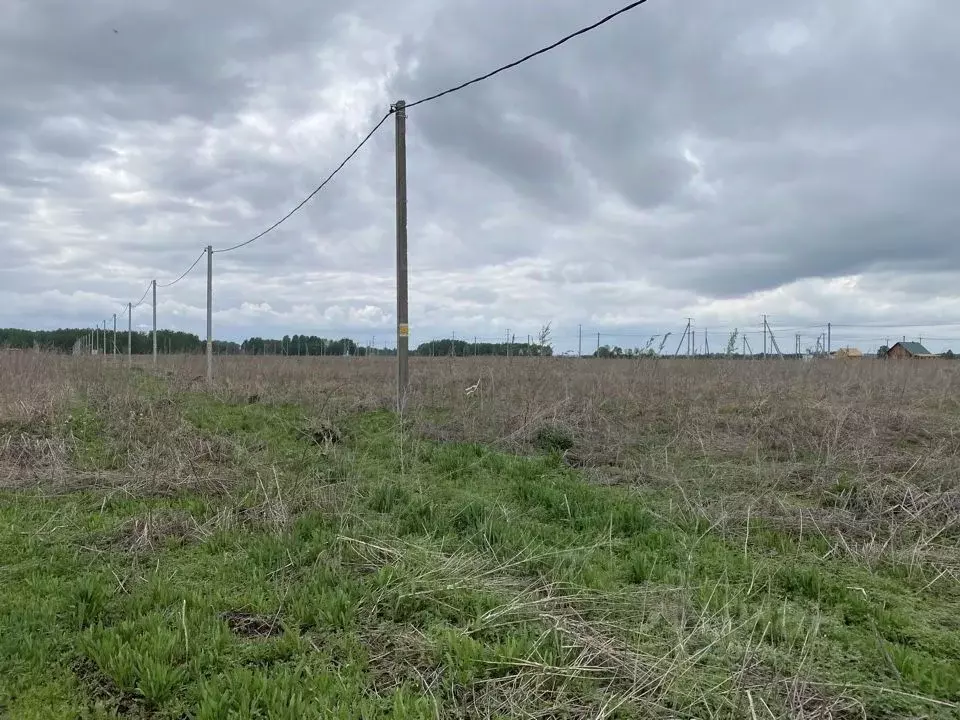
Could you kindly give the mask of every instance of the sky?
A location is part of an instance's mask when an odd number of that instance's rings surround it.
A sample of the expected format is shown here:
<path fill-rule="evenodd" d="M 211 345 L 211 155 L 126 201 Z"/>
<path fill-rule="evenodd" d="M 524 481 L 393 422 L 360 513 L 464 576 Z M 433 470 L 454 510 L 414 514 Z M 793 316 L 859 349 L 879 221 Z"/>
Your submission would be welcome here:
<path fill-rule="evenodd" d="M 960 349 L 960 153 L 960 96 L 954 88 L 960 69 L 960 5 L 946 0 L 652 0 L 616 20 L 501 75 L 407 112 L 410 320 L 412 344 L 439 337 L 527 339 L 549 322 L 557 351 L 592 351 L 598 343 L 642 348 L 656 334 L 672 353 L 690 317 L 699 349 L 725 347 L 730 330 L 740 328 L 759 349 L 764 314 L 782 350 L 812 347 L 831 322 L 833 347 L 921 339 L 931 350 Z M 625 5 L 627 0 L 353 0 L 337 3 L 253 0 L 88 0 L 5 0 L 0 30 L 0 326 L 48 328 L 124 323 L 126 302 L 137 303 L 154 277 L 162 284 L 178 277 L 208 245 L 221 249 L 247 240 L 282 217 L 329 174 L 399 98 L 413 102 L 512 61 Z M 396 334 L 394 122 L 392 116 L 324 190 L 276 230 L 234 253 L 214 253 L 214 336 L 225 339 L 302 333 L 392 344 Z M 206 259 L 182 281 L 157 293 L 158 325 L 205 335 Z M 150 325 L 149 295 L 132 315 L 135 328 Z"/>

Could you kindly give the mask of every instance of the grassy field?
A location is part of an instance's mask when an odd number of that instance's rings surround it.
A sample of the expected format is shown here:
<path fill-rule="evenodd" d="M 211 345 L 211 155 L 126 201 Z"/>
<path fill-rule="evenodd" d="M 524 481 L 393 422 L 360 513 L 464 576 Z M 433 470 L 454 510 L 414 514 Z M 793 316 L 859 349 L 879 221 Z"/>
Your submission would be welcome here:
<path fill-rule="evenodd" d="M 0 716 L 14 718 L 960 718 L 960 365 L 946 363 L 605 361 L 544 359 L 417 359 L 412 365 L 413 390 L 402 417 L 393 412 L 393 365 L 389 360 L 240 358 L 218 360 L 216 388 L 205 387 L 200 358 L 162 358 L 161 366 L 10 352 L 0 354 Z"/>

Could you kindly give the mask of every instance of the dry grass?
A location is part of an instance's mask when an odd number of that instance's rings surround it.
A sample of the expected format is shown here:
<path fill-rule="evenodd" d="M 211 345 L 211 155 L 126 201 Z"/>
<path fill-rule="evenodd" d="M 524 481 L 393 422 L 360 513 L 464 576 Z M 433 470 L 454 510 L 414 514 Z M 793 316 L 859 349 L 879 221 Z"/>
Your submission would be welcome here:
<path fill-rule="evenodd" d="M 390 359 L 300 358 L 217 358 L 217 384 L 207 388 L 200 357 L 163 357 L 156 373 L 142 357 L 131 372 L 120 360 L 0 352 L 0 489 L 38 488 L 45 496 L 92 489 L 106 498 L 157 499 L 174 503 L 128 517 L 103 536 L 106 548 L 140 556 L 242 530 L 282 537 L 312 512 L 341 523 L 332 552 L 358 578 L 398 577 L 357 602 L 367 618 L 357 634 L 369 646 L 374 689 L 385 696 L 414 685 L 423 698 L 471 717 L 609 717 L 627 706 L 648 717 L 865 718 L 863 699 L 886 691 L 813 681 L 806 667 L 826 658 L 819 635 L 820 579 L 810 575 L 811 557 L 848 563 L 858 571 L 902 573 L 930 616 L 960 580 L 960 403 L 955 392 L 960 363 L 643 361 L 502 358 L 412 359 L 412 386 L 400 421 L 399 446 L 379 455 L 349 428 L 364 413 L 395 408 L 395 366 Z M 408 510 L 443 516 L 439 491 L 455 506 L 460 488 L 442 485 L 459 472 L 470 484 L 472 467 L 457 461 L 427 480 L 406 477 L 426 446 L 471 442 L 517 455 L 554 452 L 588 481 L 643 498 L 656 522 L 690 541 L 666 576 L 640 552 L 629 591 L 558 580 L 581 560 L 599 573 L 627 541 L 610 536 L 602 547 L 562 548 L 563 558 L 545 556 L 542 544 L 507 556 L 490 544 L 524 517 L 499 508 L 494 486 L 476 516 L 477 533 L 457 515 L 442 518 L 449 535 L 433 536 L 427 526 L 413 540 L 392 535 L 392 524 Z M 498 603 L 438 638 L 390 618 L 386 607 L 417 601 L 442 610 L 458 592 L 468 615 L 475 595 L 494 593 Z M 766 589 L 727 578 L 730 547 L 766 576 Z M 475 639 L 507 636 L 521 626 L 534 636 L 491 655 Z M 231 609 L 235 632 L 273 637 L 254 623 L 264 614 Z M 784 557 L 783 583 L 811 586 L 790 591 L 790 607 L 770 595 L 779 562 Z M 215 510 L 200 518 L 177 504 L 183 497 L 215 499 Z M 841 587 L 830 611 L 839 617 L 863 589 Z M 546 528 L 561 538 L 580 510 L 568 504 L 563 519 Z M 270 579 L 299 563 L 287 547 Z M 922 697 L 919 705 L 954 710 L 954 699 Z M 698 541 L 710 536 L 723 542 L 698 560 Z M 453 683 L 460 661 L 481 681 Z M 320 596 L 338 609 L 340 589 L 324 589 Z M 392 495 L 377 482 L 410 481 Z M 248 433 L 251 411 L 259 429 Z M 784 656 L 796 665 L 777 668 Z"/>
<path fill-rule="evenodd" d="M 692 511 L 716 518 L 727 532 L 746 533 L 748 519 L 825 537 L 839 551 L 875 561 L 886 557 L 932 566 L 957 578 L 960 571 L 942 543 L 960 530 L 960 395 L 960 362 L 879 362 L 614 361 L 506 358 L 413 359 L 411 363 L 412 384 L 405 415 L 420 436 L 431 440 L 481 442 L 513 452 L 532 452 L 538 430 L 549 427 L 569 435 L 575 446 L 566 454 L 571 465 L 587 468 L 595 481 L 678 490 Z M 391 359 L 217 358 L 217 394 L 234 401 L 292 402 L 307 405 L 315 414 L 330 418 L 365 410 L 395 407 L 395 365 Z M 164 370 L 191 383 L 202 374 L 202 358 L 163 358 Z"/>
<path fill-rule="evenodd" d="M 426 440 L 481 442 L 512 452 L 532 452 L 544 427 L 569 437 L 574 446 L 564 454 L 569 464 L 586 469 L 595 482 L 676 490 L 692 512 L 713 518 L 725 532 L 745 535 L 750 521 L 765 521 L 798 534 L 817 533 L 829 541 L 835 552 L 852 554 L 868 562 L 892 559 L 957 578 L 960 572 L 950 548 L 960 528 L 960 395 L 960 362 L 857 362 L 627 361 L 503 358 L 413 358 L 405 420 Z M 0 363 L 0 486 L 20 487 L 37 482 L 37 472 L 70 490 L 79 484 L 136 487 L 135 492 L 167 494 L 195 486 L 209 492 L 228 492 L 233 481 L 228 472 L 238 450 L 222 438 L 198 436 L 182 419 L 176 398 L 182 391 L 205 390 L 203 357 L 161 357 L 159 397 L 147 397 L 116 369 L 124 360 L 66 357 L 26 352 L 3 352 Z M 395 364 L 391 359 L 227 357 L 216 359 L 215 396 L 232 403 L 293 403 L 307 407 L 329 438 L 335 437 L 338 417 L 395 406 Z M 69 446 L 55 425 L 69 421 L 71 405 L 82 394 L 112 426 L 114 471 L 91 477 L 67 466 Z M 149 358 L 136 358 L 138 368 L 150 368 Z"/>

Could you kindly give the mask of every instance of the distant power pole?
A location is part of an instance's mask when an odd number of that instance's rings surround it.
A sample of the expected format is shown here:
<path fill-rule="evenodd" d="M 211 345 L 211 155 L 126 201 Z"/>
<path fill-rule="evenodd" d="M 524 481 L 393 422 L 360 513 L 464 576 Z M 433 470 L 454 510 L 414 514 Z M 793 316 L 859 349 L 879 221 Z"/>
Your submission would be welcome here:
<path fill-rule="evenodd" d="M 582 358 L 582 323 L 578 327 L 578 357 Z"/>
<path fill-rule="evenodd" d="M 767 321 L 767 317 L 765 315 L 764 320 L 765 342 L 766 342 L 766 335 L 768 332 L 772 348 L 775 350 L 779 358 L 779 359 L 783 360 L 782 352 L 781 352 L 773 332 L 769 325 Z"/>
<path fill-rule="evenodd" d="M 128 365 L 132 365 L 132 303 L 128 302 L 128 345 L 127 349 L 128 361 Z"/>
<path fill-rule="evenodd" d="M 397 412 L 403 412 L 409 381 L 408 361 L 409 343 L 407 242 L 407 192 L 405 126 L 405 101 L 399 100 L 392 106 L 395 116 L 396 214 L 396 233 L 397 309 L 398 337 L 397 350 L 398 361 L 397 372 Z"/>
<path fill-rule="evenodd" d="M 117 354 L 117 314 L 113 312 L 113 354 L 115 358 Z"/>
<path fill-rule="evenodd" d="M 708 356 L 710 355 L 708 332 L 705 328 L 704 335 L 705 349 L 704 354 Z"/>
<path fill-rule="evenodd" d="M 207 320 L 206 363 L 207 367 L 206 374 L 208 383 L 212 383 L 213 379 L 213 351 L 212 328 L 212 275 L 213 269 L 212 253 L 213 255 L 212 245 L 207 245 Z"/>
<path fill-rule="evenodd" d="M 826 349 L 828 356 L 831 352 L 832 346 L 832 324 L 828 322 L 827 329 L 827 338 L 826 345 L 827 345 Z"/>
<path fill-rule="evenodd" d="M 767 316 L 763 314 L 763 359 L 767 359 Z"/>
<path fill-rule="evenodd" d="M 601 334 L 599 331 L 597 334 L 597 355 L 599 358 L 599 353 L 601 345 Z"/>
<path fill-rule="evenodd" d="M 157 363 L 157 300 L 156 296 L 157 284 L 155 278 L 152 282 L 152 321 L 153 329 L 152 346 L 153 362 L 155 366 Z"/>
<path fill-rule="evenodd" d="M 683 346 L 685 338 L 687 342 L 687 355 L 689 355 L 690 335 L 692 319 L 688 317 L 688 322 L 681 337 L 674 355 L 675 357 L 679 355 L 680 350 Z"/>
<path fill-rule="evenodd" d="M 691 330 L 690 335 L 690 342 L 689 344 L 692 351 L 688 354 L 692 357 L 696 357 L 696 343 L 695 330 Z"/>

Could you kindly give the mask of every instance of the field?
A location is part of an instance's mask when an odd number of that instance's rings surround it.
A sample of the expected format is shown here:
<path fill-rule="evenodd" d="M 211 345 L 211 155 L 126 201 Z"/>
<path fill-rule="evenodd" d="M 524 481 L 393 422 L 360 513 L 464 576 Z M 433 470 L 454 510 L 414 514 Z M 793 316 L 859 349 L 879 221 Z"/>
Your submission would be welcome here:
<path fill-rule="evenodd" d="M 958 718 L 960 706 L 960 373 L 952 363 L 485 359 L 414 359 L 412 392 L 402 417 L 393 411 L 394 367 L 390 359 L 218 359 L 216 387 L 205 387 L 202 358 L 162 358 L 158 371 L 140 358 L 132 368 L 111 359 L 0 352 L 0 716 L 15 718 Z"/>

